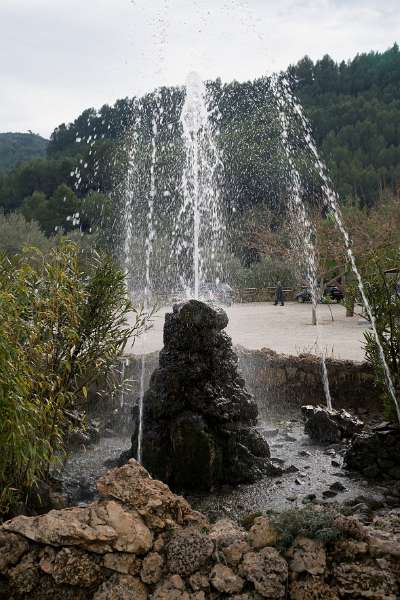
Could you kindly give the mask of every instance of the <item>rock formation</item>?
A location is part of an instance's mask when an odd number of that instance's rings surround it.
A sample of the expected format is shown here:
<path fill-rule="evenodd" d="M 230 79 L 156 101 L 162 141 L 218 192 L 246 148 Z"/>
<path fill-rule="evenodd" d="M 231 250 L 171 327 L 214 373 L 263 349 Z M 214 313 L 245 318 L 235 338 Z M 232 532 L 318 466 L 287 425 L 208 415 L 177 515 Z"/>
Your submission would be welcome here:
<path fill-rule="evenodd" d="M 130 460 L 128 464 L 110 471 L 98 480 L 99 500 L 87 506 L 53 511 L 36 517 L 19 516 L 0 526 L 0 600 L 224 600 L 285 600 L 396 600 L 400 587 L 400 515 L 395 511 L 383 517 L 377 517 L 368 528 L 352 517 L 337 516 L 333 523 L 343 534 L 336 542 L 325 543 L 299 534 L 286 551 L 280 544 L 280 534 L 267 516 L 254 517 L 249 531 L 230 520 L 224 519 L 211 525 L 203 515 L 192 510 L 186 500 L 173 494 L 165 484 L 152 478 L 136 461 Z"/>
<path fill-rule="evenodd" d="M 324 407 L 307 405 L 302 407 L 302 411 L 305 422 L 304 432 L 312 439 L 321 443 L 337 443 L 344 439 L 349 439 L 362 431 L 364 425 L 361 420 L 344 410 L 330 410 Z"/>
<path fill-rule="evenodd" d="M 388 423 L 383 423 L 367 431 L 362 433 L 354 438 L 351 445 L 344 458 L 344 463 L 347 468 L 363 472 L 364 476 L 368 478 L 400 480 L 400 426 Z"/>
<path fill-rule="evenodd" d="M 252 482 L 266 474 L 275 474 L 280 470 L 271 464 L 268 444 L 256 429 L 258 410 L 237 370 L 237 358 L 233 350 L 230 338 L 222 331 L 228 323 L 228 317 L 224 311 L 195 300 L 191 300 L 174 306 L 173 312 L 166 315 L 164 330 L 164 347 L 160 353 L 159 366 L 152 375 L 149 388 L 144 397 L 143 452 L 142 462 L 152 475 L 165 481 L 176 490 L 202 489 L 206 490 L 218 485 L 228 483 Z M 124 459 L 137 456 L 138 431 L 138 410 L 136 406 L 134 414 L 134 430 L 131 450 Z"/>

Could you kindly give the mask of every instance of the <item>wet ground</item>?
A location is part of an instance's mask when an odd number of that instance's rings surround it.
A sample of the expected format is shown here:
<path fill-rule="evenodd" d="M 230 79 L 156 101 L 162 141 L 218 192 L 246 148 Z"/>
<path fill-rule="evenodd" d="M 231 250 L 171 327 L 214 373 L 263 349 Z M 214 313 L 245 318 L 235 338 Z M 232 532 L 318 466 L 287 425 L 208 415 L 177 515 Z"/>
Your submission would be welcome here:
<path fill-rule="evenodd" d="M 303 425 L 299 417 L 288 420 L 278 420 L 260 426 L 260 430 L 269 442 L 273 459 L 285 469 L 291 467 L 292 471 L 277 477 L 266 477 L 252 485 L 240 485 L 235 488 L 225 487 L 221 490 L 206 494 L 194 494 L 186 496 L 193 507 L 206 513 L 212 518 L 227 516 L 239 518 L 250 512 L 266 511 L 270 510 L 279 511 L 294 507 L 304 506 L 308 502 L 319 502 L 362 503 L 365 497 L 384 502 L 385 487 L 371 484 L 355 474 L 351 474 L 342 467 L 342 456 L 345 450 L 345 445 L 319 446 L 311 442 L 303 432 Z M 114 435 L 116 436 L 104 438 L 95 446 L 82 450 L 69 458 L 63 472 L 64 492 L 67 496 L 70 504 L 86 503 L 95 498 L 96 491 L 95 484 L 96 479 L 109 468 L 122 452 L 130 446 L 130 437 Z"/>
<path fill-rule="evenodd" d="M 280 511 L 296 507 L 301 507 L 311 502 L 320 504 L 329 502 L 350 503 L 362 502 L 367 497 L 384 502 L 384 488 L 366 481 L 356 474 L 351 474 L 342 468 L 343 456 L 346 448 L 344 444 L 327 446 L 321 446 L 314 443 L 303 432 L 304 426 L 298 419 L 287 421 L 277 421 L 267 426 L 261 426 L 260 429 L 268 440 L 271 451 L 271 457 L 283 468 L 293 469 L 293 471 L 274 478 L 266 477 L 252 485 L 240 485 L 235 488 L 222 490 L 216 493 L 204 495 L 192 495 L 187 498 L 195 508 L 213 517 L 229 516 L 240 518 L 250 512 Z"/>

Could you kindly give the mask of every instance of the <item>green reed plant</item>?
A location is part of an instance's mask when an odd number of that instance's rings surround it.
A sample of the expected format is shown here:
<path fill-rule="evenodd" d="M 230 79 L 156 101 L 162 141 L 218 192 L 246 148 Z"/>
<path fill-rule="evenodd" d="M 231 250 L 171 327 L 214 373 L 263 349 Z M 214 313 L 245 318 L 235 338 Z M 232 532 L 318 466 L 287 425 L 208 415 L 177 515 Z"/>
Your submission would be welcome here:
<path fill-rule="evenodd" d="M 29 250 L 29 255 L 35 253 L 35 260 L 23 255 L 11 260 L 6 257 L 0 259 L 0 515 L 16 509 L 16 504 L 25 501 L 33 487 L 47 476 L 50 468 L 62 455 L 65 435 L 70 425 L 68 416 L 71 410 L 84 407 L 87 400 L 89 388 L 100 378 L 105 384 L 105 391 L 110 393 L 114 384 L 112 375 L 116 362 L 126 345 L 145 329 L 148 317 L 141 309 L 135 311 L 126 295 L 124 275 L 109 257 L 95 255 L 88 271 L 83 275 L 78 264 L 78 247 L 70 242 L 63 242 L 44 256 L 39 251 Z M 135 316 L 133 324 L 128 324 L 128 316 L 131 311 Z"/>

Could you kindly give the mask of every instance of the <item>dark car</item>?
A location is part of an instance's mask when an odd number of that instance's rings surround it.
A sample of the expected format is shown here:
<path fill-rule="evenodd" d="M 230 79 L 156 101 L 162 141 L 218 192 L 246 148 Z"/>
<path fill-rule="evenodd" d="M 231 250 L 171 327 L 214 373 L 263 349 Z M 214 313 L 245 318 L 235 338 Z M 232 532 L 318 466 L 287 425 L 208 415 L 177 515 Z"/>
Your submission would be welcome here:
<path fill-rule="evenodd" d="M 311 288 L 305 288 L 295 296 L 296 301 L 302 303 L 306 302 L 310 302 L 312 301 L 312 297 Z"/>
<path fill-rule="evenodd" d="M 341 289 L 336 286 L 327 286 L 324 291 L 324 297 L 326 297 L 332 300 L 337 302 L 341 302 L 344 298 L 344 295 Z"/>
<path fill-rule="evenodd" d="M 323 298 L 334 301 L 339 302 L 344 299 L 344 295 L 342 291 L 336 286 L 327 286 L 324 290 L 324 294 L 321 301 L 324 302 Z M 312 302 L 312 297 L 311 288 L 305 288 L 294 297 L 299 303 L 306 302 Z"/>

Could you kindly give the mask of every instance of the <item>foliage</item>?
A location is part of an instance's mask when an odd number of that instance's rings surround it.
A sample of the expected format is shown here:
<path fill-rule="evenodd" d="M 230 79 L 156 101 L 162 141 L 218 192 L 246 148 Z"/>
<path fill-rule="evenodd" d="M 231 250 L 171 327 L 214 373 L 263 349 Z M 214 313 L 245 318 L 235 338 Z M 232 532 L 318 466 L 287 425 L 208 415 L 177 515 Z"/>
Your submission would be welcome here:
<path fill-rule="evenodd" d="M 59 205 L 59 186 L 69 186 L 67 198 L 83 215 L 84 199 L 94 192 L 102 194 L 105 209 L 118 221 L 121 209 L 115 190 L 122 186 L 133 139 L 132 126 L 136 122 L 137 146 L 134 161 L 139 183 L 135 195 L 138 200 L 136 220 L 140 226 L 146 219 L 146 207 L 139 203 L 149 195 L 149 168 L 153 118 L 157 115 L 157 156 L 155 174 L 158 182 L 154 218 L 168 231 L 172 205 L 180 192 L 180 171 L 182 156 L 181 131 L 179 117 L 184 95 L 182 88 L 162 88 L 141 98 L 121 99 L 112 106 L 105 105 L 99 110 L 87 109 L 72 123 L 62 124 L 54 130 L 47 151 L 47 160 L 39 159 L 20 164 L 12 171 L 0 177 L 0 206 L 6 211 L 23 209 L 25 214 L 38 222 L 50 236 L 56 227 L 70 228 Z M 338 64 L 326 56 L 314 63 L 307 57 L 288 69 L 288 76 L 310 119 L 315 137 L 343 203 L 351 201 L 360 207 L 372 207 L 388 191 L 397 195 L 400 178 L 400 53 L 396 44 L 384 53 L 359 54 L 352 60 Z M 225 207 L 236 208 L 239 216 L 258 207 L 271 210 L 283 220 L 288 190 L 287 169 L 283 168 L 284 159 L 280 126 L 270 79 L 265 77 L 251 82 L 222 84 L 220 80 L 208 82 L 215 124 L 220 132 L 218 139 L 225 167 L 223 190 Z M 304 141 L 297 139 L 299 167 L 302 176 L 303 198 L 312 206 L 320 194 L 321 181 L 304 156 Z M 95 213 L 90 209 L 91 199 L 83 225 L 84 230 L 99 229 Z M 238 256 L 249 251 L 235 242 L 233 251 Z M 238 219 L 230 224 L 229 232 L 237 234 Z M 156 112 L 161 104 L 164 113 Z M 252 255 L 250 262 L 260 257 Z"/>
<path fill-rule="evenodd" d="M 371 252 L 365 261 L 363 270 L 365 290 L 372 310 L 378 335 L 398 398 L 400 391 L 400 296 L 397 292 L 396 285 L 400 278 L 400 272 L 391 275 L 384 272 L 389 269 L 400 269 L 400 250 L 396 248 L 391 250 L 383 250 Z M 386 379 L 376 338 L 372 330 L 364 333 L 365 341 L 366 359 L 373 365 L 378 386 L 382 389 L 386 388 Z M 385 411 L 388 418 L 396 419 L 395 407 L 391 398 L 386 391 L 385 396 Z"/>
<path fill-rule="evenodd" d="M 112 386 L 111 374 L 116 361 L 128 341 L 138 335 L 146 325 L 146 315 L 139 311 L 132 326 L 127 319 L 132 307 L 126 296 L 124 275 L 106 255 L 93 260 L 90 273 L 83 276 L 78 265 L 78 249 L 72 242 L 64 241 L 46 256 L 34 250 L 35 262 L 22 256 L 12 260 L 4 256 L 0 263 L 0 441 L 2 451 L 0 458 L 0 513 L 8 512 L 18 501 L 23 501 L 38 481 L 44 478 L 63 449 L 63 440 L 69 426 L 67 412 L 75 408 L 85 406 L 89 388 L 99 377 Z"/>
<path fill-rule="evenodd" d="M 0 133 L 0 173 L 8 171 L 16 166 L 20 162 L 42 157 L 45 157 L 48 141 L 37 134 L 29 133 L 15 133 L 10 132 L 6 133 Z"/>
<path fill-rule="evenodd" d="M 14 213 L 10 213 L 6 214 L 0 213 L 0 252 L 11 256 L 21 252 L 24 246 L 33 246 L 45 252 L 51 247 L 51 241 L 44 234 L 36 221 L 27 221 L 22 214 Z"/>
<path fill-rule="evenodd" d="M 327 510 L 316 510 L 311 507 L 307 507 L 300 509 L 293 509 L 274 514 L 271 518 L 272 525 L 279 532 L 279 545 L 285 548 L 290 547 L 293 543 L 296 536 L 300 535 L 325 542 L 335 541 L 343 537 L 343 532 L 338 529 L 334 522 L 336 514 Z"/>

